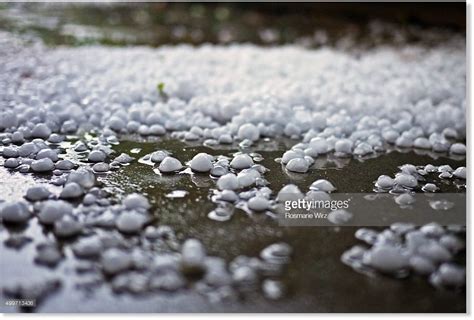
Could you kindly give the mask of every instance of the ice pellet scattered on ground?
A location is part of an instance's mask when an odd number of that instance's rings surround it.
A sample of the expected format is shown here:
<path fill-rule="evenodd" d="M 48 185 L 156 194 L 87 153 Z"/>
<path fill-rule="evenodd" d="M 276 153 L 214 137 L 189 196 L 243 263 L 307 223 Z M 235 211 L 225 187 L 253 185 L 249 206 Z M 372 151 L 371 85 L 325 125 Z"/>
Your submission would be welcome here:
<path fill-rule="evenodd" d="M 390 228 L 378 233 L 363 229 L 359 229 L 356 233 L 356 237 L 373 247 L 366 249 L 356 245 L 342 255 L 341 260 L 356 270 L 364 273 L 379 272 L 395 277 L 407 277 L 412 272 L 426 277 L 434 286 L 451 287 L 461 287 L 465 285 L 465 270 L 454 262 L 455 256 L 463 247 L 463 242 L 456 234 L 436 223 L 427 224 L 419 228 L 405 223 L 395 223 Z"/>
<path fill-rule="evenodd" d="M 51 194 L 51 193 L 45 186 L 41 185 L 35 185 L 37 186 L 30 187 L 27 191 L 25 198 L 31 201 L 35 201 L 44 200 L 48 199 Z"/>
<path fill-rule="evenodd" d="M 124 206 L 128 209 L 146 209 L 150 208 L 150 205 L 148 199 L 144 196 L 140 194 L 136 193 L 128 195 L 127 195 L 125 199 L 123 201 Z"/>
<path fill-rule="evenodd" d="M 327 219 L 332 223 L 338 225 L 347 223 L 352 219 L 353 215 L 349 212 L 343 209 L 339 209 L 331 212 L 328 214 Z"/>
<path fill-rule="evenodd" d="M 101 261 L 102 268 L 106 274 L 116 274 L 124 271 L 132 267 L 132 260 L 130 254 L 120 249 L 116 248 L 112 248 L 107 250 L 102 254 Z"/>
<path fill-rule="evenodd" d="M 168 156 L 160 163 L 160 164 L 158 168 L 160 171 L 161 172 L 165 173 L 169 173 L 178 171 L 182 169 L 182 165 L 180 161 L 178 159 Z"/>
<path fill-rule="evenodd" d="M 309 162 L 302 158 L 294 158 L 296 159 L 292 159 L 287 163 L 286 168 L 287 169 L 290 171 L 300 173 L 306 173 L 309 169 Z"/>
<path fill-rule="evenodd" d="M 188 274 L 194 274 L 203 272 L 205 267 L 204 264 L 206 255 L 205 248 L 199 240 L 195 239 L 189 239 L 185 241 L 182 247 L 181 252 L 182 255 L 181 266 L 183 273 Z"/>
<path fill-rule="evenodd" d="M 319 179 L 312 183 L 310 187 L 310 190 L 327 192 L 330 193 L 336 190 L 336 189 L 332 183 L 324 179 Z"/>
<path fill-rule="evenodd" d="M 66 184 L 59 196 L 60 198 L 65 199 L 70 199 L 77 198 L 83 195 L 84 193 L 83 189 L 82 188 L 79 184 L 75 182 L 71 182 L 71 183 Z"/>
<path fill-rule="evenodd" d="M 249 155 L 245 154 L 239 154 L 235 156 L 230 163 L 230 166 L 235 169 L 241 170 L 242 169 L 250 168 L 254 163 L 252 159 Z"/>
<path fill-rule="evenodd" d="M 144 214 L 139 212 L 133 211 L 123 211 L 117 219 L 116 224 L 118 230 L 125 233 L 136 233 L 140 231 L 144 226 L 148 219 Z"/>
<path fill-rule="evenodd" d="M 23 223 L 27 221 L 31 216 L 31 214 L 27 204 L 25 201 L 20 201 L 16 202 L 12 202 L 0 203 L 0 216 L 1 220 L 7 223 Z"/>
<path fill-rule="evenodd" d="M 31 164 L 31 169 L 35 172 L 49 172 L 53 170 L 54 168 L 54 164 L 52 160 L 48 158 L 44 158 L 39 160 L 34 160 Z"/>
<path fill-rule="evenodd" d="M 255 196 L 248 201 L 248 205 L 249 209 L 256 211 L 263 211 L 269 208 L 270 203 L 269 202 L 265 197 L 259 196 Z"/>
<path fill-rule="evenodd" d="M 209 172 L 212 168 L 212 156 L 209 155 L 205 153 L 200 153 L 196 155 L 195 155 L 191 161 L 190 164 L 191 169 L 198 172 Z"/>
<path fill-rule="evenodd" d="M 54 222 L 60 219 L 65 215 L 72 214 L 73 208 L 70 204 L 64 201 L 60 200 L 47 200 L 43 205 L 38 215 L 39 221 L 44 224 L 54 224 Z"/>
<path fill-rule="evenodd" d="M 236 175 L 232 173 L 228 173 L 220 177 L 217 181 L 217 185 L 220 190 L 235 190 L 239 188 L 239 182 Z"/>

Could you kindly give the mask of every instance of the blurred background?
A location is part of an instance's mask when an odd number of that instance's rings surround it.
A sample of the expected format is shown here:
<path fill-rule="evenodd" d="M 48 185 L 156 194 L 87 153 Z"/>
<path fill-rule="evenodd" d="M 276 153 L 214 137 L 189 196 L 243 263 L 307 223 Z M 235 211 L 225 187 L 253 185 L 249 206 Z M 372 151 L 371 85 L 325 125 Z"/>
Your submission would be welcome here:
<path fill-rule="evenodd" d="M 263 45 L 277 45 L 293 43 L 308 47 L 316 47 L 327 45 L 343 48 L 368 47 L 384 44 L 394 44 L 420 42 L 428 46 L 440 41 L 448 41 L 453 33 L 465 35 L 466 19 L 466 6 L 465 2 L 449 3 L 279 3 L 91 3 L 0 3 L 0 29 L 33 37 L 40 37 L 46 44 L 53 45 L 63 44 L 68 45 L 102 44 L 111 45 L 147 45 L 156 46 L 167 44 L 187 43 L 195 45 L 205 43 L 243 43 L 247 42 Z"/>

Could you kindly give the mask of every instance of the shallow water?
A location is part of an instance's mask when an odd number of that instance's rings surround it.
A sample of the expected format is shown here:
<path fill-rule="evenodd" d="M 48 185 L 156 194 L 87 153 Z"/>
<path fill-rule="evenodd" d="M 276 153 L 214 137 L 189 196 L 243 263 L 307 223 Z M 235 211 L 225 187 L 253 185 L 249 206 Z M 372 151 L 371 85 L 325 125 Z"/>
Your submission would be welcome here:
<path fill-rule="evenodd" d="M 164 176 L 156 174 L 151 166 L 135 161 L 128 165 L 99 179 L 112 198 L 139 191 L 145 193 L 151 202 L 155 225 L 169 225 L 174 229 L 180 242 L 190 237 L 198 238 L 203 242 L 209 254 L 224 258 L 229 262 L 238 255 L 257 256 L 264 247 L 280 240 L 291 245 L 294 251 L 291 263 L 282 279 L 287 289 L 283 299 L 276 301 L 267 300 L 258 292 L 251 293 L 238 301 L 212 303 L 194 290 L 179 291 L 173 294 L 165 293 L 146 295 L 114 294 L 106 283 L 97 282 L 94 286 L 94 276 L 76 273 L 78 262 L 71 252 L 68 241 L 60 241 L 66 258 L 56 269 L 52 270 L 34 264 L 35 246 L 53 235 L 39 226 L 36 219 L 32 219 L 25 230 L 4 229 L 0 232 L 2 257 L 1 268 L 2 274 L 10 278 L 40 278 L 47 275 L 60 275 L 65 280 L 61 289 L 46 299 L 36 311 L 42 312 L 81 311 L 174 312 L 207 312 L 230 311 L 264 312 L 465 312 L 465 291 L 458 292 L 433 288 L 423 277 L 414 276 L 401 280 L 380 276 L 369 277 L 355 272 L 340 261 L 340 255 L 358 241 L 353 237 L 357 227 L 282 227 L 272 218 L 263 214 L 249 214 L 237 208 L 229 221 L 221 222 L 211 220 L 206 215 L 216 207 L 209 199 L 216 185 L 207 174 L 183 174 Z M 289 141 L 282 141 L 279 145 L 274 142 L 263 142 L 255 148 L 263 157 L 261 163 L 271 170 L 265 175 L 273 191 L 278 191 L 283 184 L 294 183 L 305 191 L 315 179 L 323 178 L 333 181 L 339 192 L 371 192 L 378 176 L 382 174 L 392 174 L 398 171 L 397 167 L 406 163 L 423 165 L 429 163 L 436 165 L 449 164 L 454 168 L 465 164 L 464 159 L 454 160 L 440 156 L 437 160 L 429 156 L 416 155 L 413 151 L 405 153 L 394 151 L 389 154 L 366 160 L 347 159 L 345 164 L 339 163 L 340 168 L 330 163 L 320 169 L 313 169 L 307 174 L 288 176 L 274 159 L 281 155 Z M 117 152 L 126 152 L 137 158 L 160 149 L 168 150 L 183 163 L 190 160 L 195 153 L 202 152 L 217 155 L 232 155 L 237 149 L 216 150 L 198 145 L 194 146 L 175 140 L 164 139 L 153 142 L 138 142 L 125 141 L 114 147 Z M 5 241 L 12 233 L 20 233 L 34 239 L 19 252 L 6 246 Z M 2 180 L 14 178 L 27 184 L 32 178 L 17 173 L 13 175 L 2 168 Z M 12 191 L 2 183 L 2 191 L 17 197 L 24 193 L 22 188 Z M 184 197 L 176 198 L 166 196 L 176 190 L 184 190 L 188 192 Z M 450 185 L 441 185 L 443 193 L 460 191 Z M 463 264 L 464 256 L 463 252 L 458 259 Z M 5 312 L 13 311 L 2 307 Z"/>

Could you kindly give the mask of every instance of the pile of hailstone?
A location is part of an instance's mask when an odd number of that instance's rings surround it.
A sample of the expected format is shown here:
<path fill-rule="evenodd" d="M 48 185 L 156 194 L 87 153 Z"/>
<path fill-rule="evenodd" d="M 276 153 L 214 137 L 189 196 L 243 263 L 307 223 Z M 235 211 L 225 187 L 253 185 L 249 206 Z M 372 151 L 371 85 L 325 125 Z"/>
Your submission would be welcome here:
<path fill-rule="evenodd" d="M 355 233 L 355 237 L 365 243 L 368 246 L 356 245 L 344 253 L 341 258 L 342 262 L 348 265 L 357 271 L 370 274 L 376 272 L 399 278 L 415 275 L 426 277 L 431 284 L 438 287 L 461 288 L 465 286 L 466 276 L 465 268 L 456 263 L 456 255 L 466 248 L 461 234 L 466 231 L 458 226 L 443 227 L 435 223 L 427 224 L 418 228 L 414 225 L 407 223 L 395 223 L 385 230 L 377 231 L 372 229 L 362 228 Z"/>
<path fill-rule="evenodd" d="M 61 139 L 56 136 L 98 129 L 103 136 L 112 137 L 124 134 L 136 134 L 144 137 L 168 134 L 187 140 L 199 140 L 209 145 L 243 142 L 247 145 L 264 137 L 287 136 L 301 141 L 286 158 L 288 171 L 305 172 L 313 157 L 331 152 L 339 156 L 362 156 L 383 151 L 389 143 L 401 148 L 419 148 L 454 154 L 465 154 L 466 148 L 462 142 L 465 138 L 466 84 L 466 60 L 463 45 L 440 46 L 430 50 L 416 47 L 374 49 L 358 57 L 328 48 L 309 50 L 293 46 L 262 48 L 250 45 L 218 46 L 204 45 L 197 48 L 185 45 L 155 49 L 143 47 L 127 48 L 88 47 L 76 48 L 46 48 L 40 45 L 24 46 L 13 42 L 8 46 L 1 46 L 2 62 L 0 66 L 0 130 L 4 132 L 1 140 L 3 145 L 33 139 Z M 37 166 L 41 171 L 51 167 L 51 162 L 45 160 Z"/>

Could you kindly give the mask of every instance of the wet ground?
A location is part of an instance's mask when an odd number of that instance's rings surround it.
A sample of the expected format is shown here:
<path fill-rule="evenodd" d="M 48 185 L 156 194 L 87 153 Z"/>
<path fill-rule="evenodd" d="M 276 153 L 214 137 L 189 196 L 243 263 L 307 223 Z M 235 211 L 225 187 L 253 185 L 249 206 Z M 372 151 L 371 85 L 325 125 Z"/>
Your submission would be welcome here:
<path fill-rule="evenodd" d="M 98 281 L 94 275 L 77 273 L 79 263 L 72 253 L 69 241 L 60 242 L 66 259 L 54 270 L 34 264 L 35 245 L 53 236 L 34 219 L 23 229 L 0 228 L 1 273 L 11 280 L 28 278 L 33 280 L 58 274 L 64 279 L 63 286 L 44 301 L 35 311 L 42 312 L 311 312 L 466 312 L 466 291 L 434 289 L 424 277 L 413 276 L 403 280 L 382 276 L 371 277 L 355 272 L 340 261 L 341 254 L 357 242 L 353 235 L 358 227 L 283 227 L 273 218 L 264 214 L 251 214 L 237 208 L 229 221 L 219 222 L 209 219 L 207 214 L 216 207 L 211 198 L 215 183 L 208 175 L 186 174 L 167 176 L 156 174 L 151 166 L 136 161 L 99 179 L 113 200 L 133 192 L 145 193 L 151 202 L 155 225 L 169 225 L 174 229 L 180 241 L 192 237 L 201 239 L 210 255 L 215 255 L 230 261 L 238 255 L 257 256 L 264 247 L 280 240 L 291 245 L 295 253 L 282 280 L 287 290 L 283 298 L 277 301 L 269 301 L 257 290 L 236 301 L 214 303 L 194 290 L 184 290 L 174 293 L 137 295 L 114 293 L 107 282 Z M 73 7 L 3 7 L 0 11 L 0 26 L 4 29 L 28 36 L 39 36 L 48 44 L 80 45 L 98 43 L 115 45 L 148 44 L 156 46 L 165 43 L 191 42 L 197 44 L 206 41 L 225 43 L 236 40 L 272 45 L 298 41 L 308 46 L 319 46 L 338 39 L 333 45 L 352 47 L 358 41 L 356 36 L 348 43 L 333 35 L 358 32 L 365 38 L 369 29 L 376 33 L 378 29 L 350 28 L 350 23 L 345 24 L 346 28 L 327 27 L 338 24 L 331 20 L 320 22 L 323 33 L 307 26 L 311 21 L 304 20 L 294 28 L 292 23 L 299 15 L 283 15 L 278 24 L 264 15 L 254 14 L 247 8 L 192 6 L 189 12 L 197 22 L 208 21 L 198 28 L 179 23 L 183 9 L 172 7 L 173 14 L 164 14 L 165 10 L 158 5 L 151 8 L 134 9 L 130 15 L 121 7 L 113 11 L 100 7 L 83 10 Z M 465 166 L 465 158 L 449 158 L 443 154 L 429 154 L 406 150 L 395 150 L 371 159 L 334 159 L 318 158 L 309 174 L 287 174 L 274 159 L 280 157 L 295 141 L 281 140 L 262 142 L 249 151 L 259 153 L 263 159 L 260 163 L 270 170 L 265 176 L 274 192 L 290 182 L 305 190 L 316 179 L 324 178 L 334 183 L 340 192 L 355 193 L 371 193 L 378 176 L 384 174 L 393 175 L 402 164 Z M 166 138 L 151 142 L 138 142 L 131 138 L 125 138 L 114 148 L 118 153 L 125 152 L 138 159 L 156 150 L 166 149 L 184 163 L 200 152 L 230 156 L 240 149 L 235 146 L 224 149 L 214 149 Z M 47 181 L 50 177 L 39 178 L 12 172 L 0 166 L 0 191 L 4 199 L 16 199 L 23 196 L 28 187 L 39 181 Z M 385 34 L 389 28 L 378 34 L 376 43 L 361 42 L 373 47 L 383 41 L 394 43 L 399 35 L 411 34 L 400 41 L 419 40 L 420 27 L 411 27 L 400 33 Z M 8 238 L 21 234 L 32 239 L 20 252 L 8 246 Z M 452 193 L 465 191 L 450 184 L 441 185 L 441 191 Z M 187 191 L 184 197 L 173 198 L 169 195 L 176 190 Z M 141 29 L 132 28 L 138 21 L 144 21 Z M 456 259 L 463 264 L 465 259 L 464 251 Z M 425 32 L 422 39 L 429 44 L 430 36 Z M 2 306 L 0 311 L 9 312 L 13 309 Z M 451 33 L 437 32 L 443 38 Z M 157 19 L 158 23 L 149 22 L 150 17 Z M 253 31 L 256 24 L 259 32 Z"/>
<path fill-rule="evenodd" d="M 278 301 L 270 301 L 257 291 L 239 301 L 212 303 L 207 298 L 193 290 L 186 290 L 171 294 L 132 295 L 127 293 L 112 293 L 109 284 L 98 281 L 94 286 L 94 277 L 77 273 L 78 262 L 72 253 L 68 241 L 64 241 L 62 245 L 66 258 L 56 270 L 37 266 L 33 261 L 35 245 L 52 236 L 51 232 L 45 232 L 34 218 L 24 230 L 2 229 L 2 262 L 2 273 L 16 278 L 29 277 L 33 279 L 57 273 L 66 275 L 66 280 L 59 292 L 53 294 L 41 304 L 37 311 L 42 312 L 104 311 L 123 312 L 207 312 L 230 311 L 265 312 L 463 312 L 465 308 L 465 292 L 435 289 L 422 277 L 415 276 L 402 280 L 379 275 L 372 277 L 357 273 L 340 261 L 341 254 L 357 242 L 353 235 L 358 227 L 281 227 L 276 219 L 263 214 L 249 214 L 242 210 L 236 209 L 231 219 L 225 222 L 213 221 L 206 216 L 217 206 L 210 201 L 214 184 L 213 179 L 206 174 L 186 174 L 163 176 L 154 172 L 151 166 L 135 161 L 131 164 L 99 179 L 113 199 L 132 192 L 145 193 L 153 205 L 154 225 L 169 225 L 175 230 L 179 241 L 193 237 L 202 240 L 210 255 L 218 256 L 230 261 L 238 255 L 257 256 L 264 247 L 274 242 L 283 241 L 293 246 L 294 255 L 283 278 L 287 291 L 284 298 Z M 450 164 L 453 168 L 466 164 L 464 159 L 453 160 L 438 154 L 436 159 L 429 155 L 418 155 L 413 151 L 394 151 L 386 155 L 366 160 L 350 159 L 341 159 L 336 163 L 319 158 L 321 168 L 311 170 L 309 174 L 288 176 L 274 159 L 281 155 L 290 141 L 279 143 L 263 142 L 247 151 L 258 151 L 263 157 L 261 163 L 271 171 L 265 175 L 274 191 L 288 183 L 295 183 L 304 191 L 315 179 L 324 178 L 335 183 L 339 192 L 358 193 L 372 192 L 374 182 L 379 175 L 397 172 L 399 166 L 408 163 L 419 165 L 430 163 L 435 165 Z M 137 159 L 156 150 L 165 149 L 171 152 L 184 163 L 199 151 L 217 155 L 231 155 L 239 149 L 234 146 L 224 150 L 190 145 L 177 140 L 163 139 L 153 142 L 122 141 L 114 150 L 131 154 Z M 2 169 L 2 185 L 11 185 L 12 178 L 23 187 L 8 191 L 10 198 L 20 197 L 34 178 L 17 173 L 13 174 Z M 6 247 L 6 241 L 12 234 L 22 234 L 33 239 L 19 254 L 16 250 Z M 188 192 L 183 198 L 169 198 L 170 193 L 177 190 L 184 190 Z M 445 192 L 463 192 L 451 185 L 445 185 Z M 462 264 L 464 252 L 457 257 Z"/>

